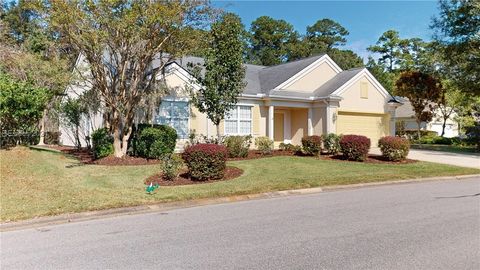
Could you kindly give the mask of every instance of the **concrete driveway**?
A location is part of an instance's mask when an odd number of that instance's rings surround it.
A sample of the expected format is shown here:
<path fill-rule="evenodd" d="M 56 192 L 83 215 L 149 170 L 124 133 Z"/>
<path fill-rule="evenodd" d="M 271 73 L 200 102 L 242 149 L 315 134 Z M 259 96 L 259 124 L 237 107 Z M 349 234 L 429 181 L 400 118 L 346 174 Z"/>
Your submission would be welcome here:
<path fill-rule="evenodd" d="M 440 163 L 459 166 L 465 167 L 480 168 L 480 157 L 476 155 L 453 153 L 437 151 L 411 149 L 408 158 L 413 159 L 432 162 Z"/>

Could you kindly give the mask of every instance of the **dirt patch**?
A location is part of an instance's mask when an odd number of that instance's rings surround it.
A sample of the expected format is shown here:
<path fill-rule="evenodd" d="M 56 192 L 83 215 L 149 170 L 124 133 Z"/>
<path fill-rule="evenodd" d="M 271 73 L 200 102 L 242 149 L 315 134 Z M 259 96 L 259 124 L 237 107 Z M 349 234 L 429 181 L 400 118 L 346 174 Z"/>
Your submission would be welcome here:
<path fill-rule="evenodd" d="M 390 161 L 388 160 L 384 157 L 380 155 L 368 155 L 367 159 L 363 162 L 359 161 L 354 161 L 348 160 L 342 155 L 324 155 L 320 156 L 320 159 L 326 160 L 330 160 L 346 162 L 359 162 L 364 163 L 385 164 L 406 164 L 419 162 L 416 160 L 408 159 L 400 161 Z"/>
<path fill-rule="evenodd" d="M 202 181 L 196 180 L 191 179 L 189 175 L 187 170 L 184 170 L 177 179 L 173 180 L 167 180 L 163 178 L 161 173 L 153 175 L 147 178 L 144 183 L 148 186 L 151 182 L 153 185 L 157 184 L 161 186 L 173 186 L 184 185 L 201 184 L 210 183 L 229 180 L 239 177 L 243 174 L 243 170 L 236 167 L 231 166 L 227 166 L 225 170 L 225 174 L 222 179 Z"/>
<path fill-rule="evenodd" d="M 292 151 L 274 150 L 271 154 L 267 155 L 263 155 L 260 151 L 256 150 L 249 150 L 248 153 L 247 157 L 241 158 L 228 158 L 229 161 L 246 160 L 262 158 L 280 156 L 302 156 L 302 154 L 296 153 Z"/>

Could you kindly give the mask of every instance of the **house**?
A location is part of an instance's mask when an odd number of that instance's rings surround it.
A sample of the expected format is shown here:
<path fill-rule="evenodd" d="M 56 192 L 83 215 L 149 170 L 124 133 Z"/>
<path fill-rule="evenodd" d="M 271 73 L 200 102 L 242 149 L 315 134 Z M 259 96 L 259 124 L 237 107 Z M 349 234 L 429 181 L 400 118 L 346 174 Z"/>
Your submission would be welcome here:
<path fill-rule="evenodd" d="M 276 146 L 282 143 L 301 144 L 301 138 L 308 135 L 319 135 L 331 133 L 364 135 L 370 138 L 374 148 L 380 137 L 395 134 L 395 110 L 402 104 L 388 93 L 366 68 L 357 68 L 343 71 L 327 54 L 323 54 L 270 67 L 246 64 L 246 72 L 245 81 L 246 85 L 239 97 L 237 106 L 220 125 L 221 135 L 245 135 L 250 134 L 254 137 L 267 136 L 274 140 Z M 155 123 L 170 125 L 176 129 L 179 136 L 179 144 L 187 140 L 190 133 L 212 136 L 216 136 L 216 128 L 206 116 L 189 103 L 189 95 L 187 89 L 197 89 L 201 86 L 194 83 L 194 79 L 187 69 L 187 63 L 202 63 L 204 59 L 196 57 L 183 57 L 166 65 L 164 77 L 171 94 L 163 98 L 153 119 Z M 88 135 L 95 126 L 100 126 L 101 118 L 97 115 L 88 119 L 95 124 L 84 125 L 84 133 Z M 63 133 L 67 131 L 62 130 L 62 144 L 73 144 Z M 75 92 L 79 87 L 71 87 L 70 92 Z"/>
<path fill-rule="evenodd" d="M 413 110 L 412 106 L 408 99 L 403 97 L 396 97 L 396 99 L 404 104 L 404 105 L 397 109 L 396 116 L 398 123 L 403 123 L 405 131 L 413 131 L 418 129 L 417 123 L 415 119 L 415 114 Z M 440 135 L 442 134 L 443 118 L 438 108 L 433 111 L 434 116 L 431 122 L 422 122 L 420 125 L 421 130 L 433 131 Z M 444 137 L 455 137 L 459 136 L 459 124 L 455 119 L 456 115 L 454 111 L 447 120 L 445 127 L 445 132 Z"/>

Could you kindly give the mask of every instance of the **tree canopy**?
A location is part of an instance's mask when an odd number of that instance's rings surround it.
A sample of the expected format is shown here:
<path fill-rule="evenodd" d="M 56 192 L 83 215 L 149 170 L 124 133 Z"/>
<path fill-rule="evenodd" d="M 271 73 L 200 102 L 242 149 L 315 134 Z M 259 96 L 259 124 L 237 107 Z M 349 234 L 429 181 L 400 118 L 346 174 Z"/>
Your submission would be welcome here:
<path fill-rule="evenodd" d="M 87 78 L 93 87 L 100 95 L 108 113 L 107 124 L 114 136 L 114 148 L 116 157 L 121 157 L 125 155 L 128 147 L 128 140 L 131 134 L 134 117 L 142 98 L 151 93 L 160 89 L 158 84 L 157 75 L 169 61 L 194 49 L 198 41 L 197 36 L 193 34 L 194 30 L 205 26 L 209 9 L 206 3 L 199 1 L 172 1 L 168 2 L 154 1 L 130 1 L 126 0 L 112 1 L 105 0 L 92 2 L 60 1 L 49 1 L 45 13 L 52 31 L 56 32 L 62 36 L 62 40 L 71 46 L 85 58 L 88 63 L 90 74 Z M 153 70 L 151 65 L 154 60 L 157 64 Z"/>

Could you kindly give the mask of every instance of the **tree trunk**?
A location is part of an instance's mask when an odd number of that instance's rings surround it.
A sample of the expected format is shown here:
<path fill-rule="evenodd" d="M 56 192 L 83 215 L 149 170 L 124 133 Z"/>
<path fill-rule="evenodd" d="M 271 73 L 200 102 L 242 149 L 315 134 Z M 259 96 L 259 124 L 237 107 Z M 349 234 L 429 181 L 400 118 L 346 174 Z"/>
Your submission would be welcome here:
<path fill-rule="evenodd" d="M 448 118 L 443 118 L 443 122 L 442 127 L 441 137 L 444 137 L 445 134 L 446 122 Z"/>
<path fill-rule="evenodd" d="M 115 126 L 114 135 L 114 141 L 113 145 L 114 149 L 114 156 L 118 158 L 122 158 L 124 156 L 122 147 L 121 130 L 118 128 L 120 127 Z"/>
<path fill-rule="evenodd" d="M 41 120 L 40 121 L 40 137 L 38 145 L 45 145 L 45 123 L 47 111 L 47 109 L 44 109 Z"/>
<path fill-rule="evenodd" d="M 421 137 L 421 131 L 420 133 L 421 127 L 421 122 L 419 121 L 417 121 L 417 128 L 418 126 L 417 133 L 417 139 L 419 140 Z"/>
<path fill-rule="evenodd" d="M 79 127 L 77 124 L 75 128 L 75 133 L 76 147 L 79 151 L 81 147 L 81 144 L 79 136 Z"/>
<path fill-rule="evenodd" d="M 217 138 L 219 144 L 220 140 L 220 136 L 221 138 L 220 131 L 220 126 L 218 123 L 216 126 Z"/>

